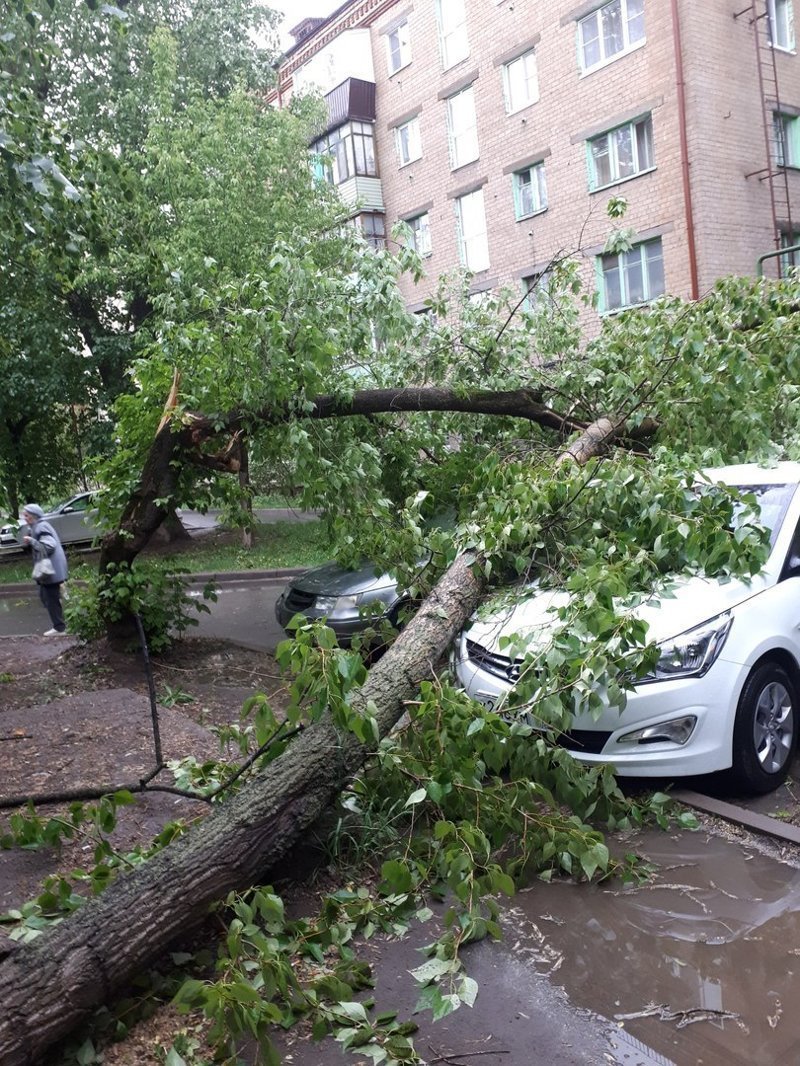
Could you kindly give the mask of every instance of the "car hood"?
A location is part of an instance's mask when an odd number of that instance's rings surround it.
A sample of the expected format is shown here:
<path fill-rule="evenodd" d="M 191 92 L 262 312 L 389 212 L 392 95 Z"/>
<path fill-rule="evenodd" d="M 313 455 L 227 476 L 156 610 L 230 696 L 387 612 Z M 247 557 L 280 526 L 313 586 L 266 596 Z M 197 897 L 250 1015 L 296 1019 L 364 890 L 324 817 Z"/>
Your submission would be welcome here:
<path fill-rule="evenodd" d="M 347 569 L 334 562 L 330 562 L 309 570 L 290 581 L 293 587 L 310 594 L 319 595 L 354 595 L 378 589 L 396 586 L 396 581 L 390 574 L 376 573 L 375 565 L 367 563 L 356 569 Z"/>
<path fill-rule="evenodd" d="M 692 628 L 758 594 L 772 582 L 762 575 L 749 580 L 733 579 L 723 582 L 716 579 L 697 577 L 676 579 L 668 594 L 655 595 L 632 610 L 634 614 L 648 623 L 648 636 L 651 641 L 661 642 Z M 571 602 L 567 592 L 531 588 L 528 596 L 523 595 L 512 602 L 483 610 L 474 618 L 466 632 L 467 638 L 492 651 L 507 655 L 510 649 L 499 646 L 500 638 L 515 634 L 533 644 L 543 641 L 548 630 L 559 623 L 555 611 Z"/>

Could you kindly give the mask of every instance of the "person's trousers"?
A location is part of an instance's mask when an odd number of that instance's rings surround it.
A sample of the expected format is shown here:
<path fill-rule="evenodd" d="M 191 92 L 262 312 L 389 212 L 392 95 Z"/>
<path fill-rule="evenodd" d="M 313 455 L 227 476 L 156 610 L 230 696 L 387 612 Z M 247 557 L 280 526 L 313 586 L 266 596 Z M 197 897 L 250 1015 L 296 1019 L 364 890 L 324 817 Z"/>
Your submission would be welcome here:
<path fill-rule="evenodd" d="M 60 632 L 64 632 L 66 628 L 60 594 L 61 588 L 61 583 L 51 583 L 49 584 L 39 584 L 39 593 L 41 601 L 47 610 L 50 617 L 53 628 Z"/>

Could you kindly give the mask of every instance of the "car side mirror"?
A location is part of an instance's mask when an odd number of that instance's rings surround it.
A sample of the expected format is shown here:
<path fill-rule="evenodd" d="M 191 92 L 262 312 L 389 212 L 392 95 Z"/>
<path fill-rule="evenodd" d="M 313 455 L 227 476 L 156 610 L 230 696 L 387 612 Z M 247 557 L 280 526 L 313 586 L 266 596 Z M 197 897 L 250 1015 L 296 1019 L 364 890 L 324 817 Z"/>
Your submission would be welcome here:
<path fill-rule="evenodd" d="M 74 508 L 70 506 L 69 507 L 65 507 L 61 512 L 63 514 L 67 514 L 74 513 Z"/>

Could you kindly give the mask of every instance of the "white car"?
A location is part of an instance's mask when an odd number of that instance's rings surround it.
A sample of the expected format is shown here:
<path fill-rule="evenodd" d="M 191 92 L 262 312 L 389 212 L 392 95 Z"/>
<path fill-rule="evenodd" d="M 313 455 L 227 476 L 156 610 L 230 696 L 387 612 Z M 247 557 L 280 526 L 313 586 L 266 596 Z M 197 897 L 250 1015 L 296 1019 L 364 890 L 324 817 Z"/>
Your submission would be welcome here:
<path fill-rule="evenodd" d="M 638 608 L 636 614 L 649 622 L 648 637 L 658 643 L 662 653 L 652 677 L 638 683 L 622 709 L 606 705 L 598 719 L 579 709 L 561 742 L 584 764 L 612 764 L 619 776 L 671 778 L 729 771 L 730 784 L 743 792 L 766 793 L 779 786 L 787 776 L 797 740 L 800 701 L 800 463 L 780 463 L 768 470 L 751 464 L 707 470 L 709 478 L 755 494 L 760 504 L 760 521 L 771 530 L 771 553 L 761 573 L 750 580 L 679 579 L 674 597 Z M 540 591 L 492 615 L 474 619 L 458 638 L 453 659 L 458 682 L 473 699 L 499 711 L 518 674 L 520 659 L 511 659 L 499 644 L 502 636 L 534 634 L 553 622 L 550 609 L 563 601 L 564 594 Z"/>

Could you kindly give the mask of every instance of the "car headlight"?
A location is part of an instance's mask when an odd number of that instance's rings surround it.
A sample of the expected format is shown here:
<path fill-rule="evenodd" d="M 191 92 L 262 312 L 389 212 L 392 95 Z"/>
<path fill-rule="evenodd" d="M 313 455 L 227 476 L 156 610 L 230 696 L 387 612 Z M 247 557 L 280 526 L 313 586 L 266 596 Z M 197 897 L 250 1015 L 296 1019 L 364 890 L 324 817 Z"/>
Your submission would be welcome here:
<path fill-rule="evenodd" d="M 345 595 L 341 596 L 318 596 L 315 602 L 315 606 L 319 611 L 324 613 L 331 617 L 357 611 L 360 599 L 360 595 Z"/>
<path fill-rule="evenodd" d="M 654 668 L 640 683 L 654 682 L 671 679 L 704 676 L 716 659 L 721 651 L 731 627 L 733 619 L 730 612 L 725 612 L 702 624 L 659 644 L 660 656 Z"/>

